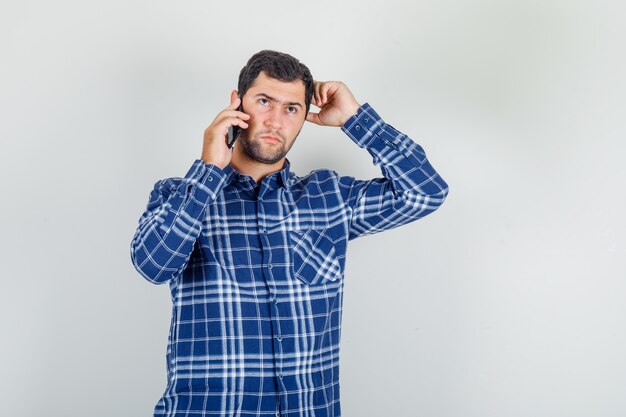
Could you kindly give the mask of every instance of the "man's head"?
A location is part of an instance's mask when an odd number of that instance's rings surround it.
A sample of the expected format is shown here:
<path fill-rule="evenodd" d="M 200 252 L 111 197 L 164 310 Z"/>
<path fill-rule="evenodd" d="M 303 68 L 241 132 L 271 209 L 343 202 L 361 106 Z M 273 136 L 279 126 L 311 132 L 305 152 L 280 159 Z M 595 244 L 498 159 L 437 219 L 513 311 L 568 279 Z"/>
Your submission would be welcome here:
<path fill-rule="evenodd" d="M 250 115 L 247 129 L 241 131 L 238 141 L 240 149 L 248 159 L 267 164 L 273 164 L 283 159 L 295 141 L 303 125 L 310 106 L 314 86 L 311 74 L 306 66 L 290 55 L 274 51 L 264 50 L 253 55 L 242 69 L 239 76 L 238 93 L 241 98 L 242 111 Z"/>
<path fill-rule="evenodd" d="M 244 95 L 257 78 L 261 72 L 274 79 L 285 82 L 289 82 L 299 80 L 303 82 L 304 86 L 306 110 L 305 117 L 310 108 L 310 104 L 314 91 L 314 85 L 313 78 L 307 66 L 303 64 L 296 58 L 288 54 L 270 50 L 263 50 L 254 54 L 240 71 L 238 83 L 238 91 L 240 98 Z"/>

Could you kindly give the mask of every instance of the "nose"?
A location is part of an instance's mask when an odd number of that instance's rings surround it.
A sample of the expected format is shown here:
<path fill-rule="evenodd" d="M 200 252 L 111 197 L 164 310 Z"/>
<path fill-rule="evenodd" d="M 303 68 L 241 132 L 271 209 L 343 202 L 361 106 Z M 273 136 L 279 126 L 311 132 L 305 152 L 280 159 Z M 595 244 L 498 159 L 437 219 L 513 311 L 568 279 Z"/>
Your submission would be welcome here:
<path fill-rule="evenodd" d="M 274 108 L 270 110 L 265 121 L 265 125 L 269 128 L 276 130 L 280 129 L 282 126 L 282 119 L 283 115 L 281 106 L 274 106 Z"/>

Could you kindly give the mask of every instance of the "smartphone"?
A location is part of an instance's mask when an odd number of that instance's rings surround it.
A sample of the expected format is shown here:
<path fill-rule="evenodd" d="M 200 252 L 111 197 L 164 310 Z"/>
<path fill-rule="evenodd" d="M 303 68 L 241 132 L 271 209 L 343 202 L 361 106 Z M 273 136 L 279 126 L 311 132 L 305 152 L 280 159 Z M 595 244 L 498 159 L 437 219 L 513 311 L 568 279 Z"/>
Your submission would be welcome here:
<path fill-rule="evenodd" d="M 227 142 L 228 148 L 232 148 L 241 131 L 241 127 L 236 125 L 235 125 L 228 127 L 228 135 Z M 240 104 L 240 106 L 236 109 L 239 111 L 243 111 L 242 108 L 242 104 Z"/>

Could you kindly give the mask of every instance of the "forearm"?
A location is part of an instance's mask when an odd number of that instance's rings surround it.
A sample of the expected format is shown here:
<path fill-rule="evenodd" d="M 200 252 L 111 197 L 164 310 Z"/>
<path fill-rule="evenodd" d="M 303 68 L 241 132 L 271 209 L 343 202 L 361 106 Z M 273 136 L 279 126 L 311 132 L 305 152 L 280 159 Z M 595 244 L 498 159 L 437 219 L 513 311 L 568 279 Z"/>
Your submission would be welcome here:
<path fill-rule="evenodd" d="M 434 211 L 442 205 L 448 193 L 448 185 L 431 165 L 422 147 L 407 136 L 388 124 L 366 103 L 361 107 L 356 115 L 352 117 L 342 126 L 342 130 L 359 146 L 366 149 L 373 157 L 374 164 L 380 166 L 384 178 L 367 181 L 351 181 L 347 179 L 341 180 L 342 192 L 352 211 L 352 232 L 355 237 L 388 229 L 416 220 Z"/>
<path fill-rule="evenodd" d="M 196 240 L 200 235 L 207 205 L 214 201 L 223 187 L 225 176 L 221 169 L 211 164 L 207 165 L 201 160 L 196 160 L 184 178 L 171 178 L 157 182 L 151 193 L 147 207 L 139 220 L 139 224 L 131 243 L 131 259 L 138 272 L 151 283 L 160 284 L 177 278 L 189 261 Z"/>
<path fill-rule="evenodd" d="M 350 118 L 341 129 L 359 146 L 366 149 L 373 156 L 375 165 L 380 165 L 385 177 L 393 181 L 394 188 L 399 191 L 412 191 L 434 197 L 444 197 L 448 189 L 448 185 L 432 166 L 428 160 L 423 148 L 409 137 L 385 122 L 368 103 L 365 103 L 354 117 Z"/>

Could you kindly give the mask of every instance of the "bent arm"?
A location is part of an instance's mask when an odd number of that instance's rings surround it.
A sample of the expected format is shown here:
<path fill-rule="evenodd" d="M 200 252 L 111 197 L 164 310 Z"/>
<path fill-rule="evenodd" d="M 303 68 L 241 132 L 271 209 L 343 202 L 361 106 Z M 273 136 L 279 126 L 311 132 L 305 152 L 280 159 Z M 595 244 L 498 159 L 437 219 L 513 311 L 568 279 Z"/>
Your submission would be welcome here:
<path fill-rule="evenodd" d="M 188 264 L 196 240 L 200 235 L 207 205 L 214 201 L 224 185 L 226 175 L 220 168 L 212 164 L 206 164 L 202 159 L 196 159 L 184 178 L 170 178 L 158 181 L 151 192 L 146 209 L 139 219 L 139 224 L 130 246 L 130 254 L 133 265 L 144 278 L 153 283 L 160 284 L 176 279 Z"/>
<path fill-rule="evenodd" d="M 416 220 L 430 214 L 442 205 L 448 193 L 448 185 L 435 170 L 429 162 L 423 149 L 409 137 L 383 121 L 369 104 L 365 103 L 354 116 L 347 120 L 342 129 L 357 145 L 368 150 L 373 157 L 374 165 L 380 165 L 384 177 L 370 180 L 356 180 L 352 177 L 340 177 L 339 182 L 342 195 L 351 212 L 349 239 L 388 230 Z"/>

